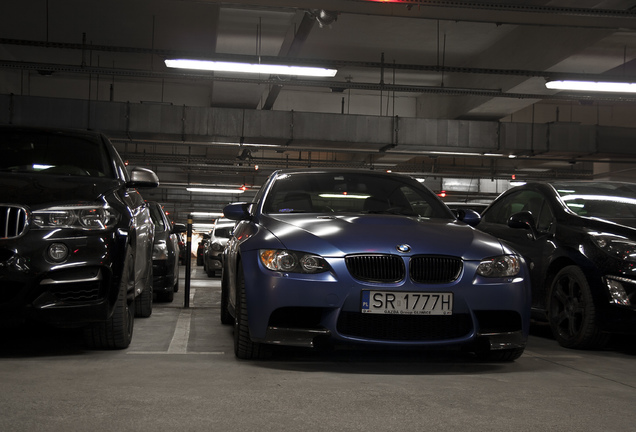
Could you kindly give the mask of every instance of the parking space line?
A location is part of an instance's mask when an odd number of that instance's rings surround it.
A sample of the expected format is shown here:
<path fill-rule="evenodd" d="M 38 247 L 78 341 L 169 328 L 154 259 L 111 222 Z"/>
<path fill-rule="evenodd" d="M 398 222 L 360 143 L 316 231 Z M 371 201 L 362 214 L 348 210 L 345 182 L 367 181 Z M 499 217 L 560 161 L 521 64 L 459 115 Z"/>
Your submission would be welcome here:
<path fill-rule="evenodd" d="M 168 349 L 168 353 L 187 353 L 187 345 L 189 337 L 192 312 L 190 309 L 182 309 L 178 318 L 175 330 Z"/>

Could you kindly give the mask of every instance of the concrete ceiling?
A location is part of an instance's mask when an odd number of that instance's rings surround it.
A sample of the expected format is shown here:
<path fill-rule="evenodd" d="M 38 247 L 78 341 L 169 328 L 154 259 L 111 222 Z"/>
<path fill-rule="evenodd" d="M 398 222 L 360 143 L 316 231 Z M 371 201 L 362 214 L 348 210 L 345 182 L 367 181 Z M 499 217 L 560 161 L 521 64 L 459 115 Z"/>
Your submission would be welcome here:
<path fill-rule="evenodd" d="M 636 1 L 619 0 L 448 2 L 439 1 L 291 0 L 101 0 L 26 0 L 0 4 L 0 95 L 12 95 L 0 122 L 104 128 L 130 163 L 149 166 L 158 172 L 163 185 L 145 196 L 163 202 L 178 221 L 191 211 L 219 211 L 228 200 L 249 200 L 267 175 L 276 167 L 340 165 L 397 170 L 436 179 L 431 188 L 442 188 L 442 177 L 498 180 L 516 177 L 585 177 L 631 176 L 636 156 L 630 148 L 636 99 L 622 95 L 592 95 L 557 92 L 545 89 L 546 79 L 567 78 L 635 80 L 636 74 Z M 339 70 L 335 78 L 291 78 L 176 71 L 165 67 L 164 59 L 182 57 L 233 59 L 332 66 Z M 548 142 L 542 152 L 536 151 L 535 140 L 555 135 L 555 129 L 538 125 L 566 124 L 577 128 L 576 135 L 606 136 L 588 148 L 579 139 L 565 145 Z M 531 151 L 514 155 L 514 144 L 501 145 L 502 125 L 530 125 Z M 207 110 L 200 118 L 223 118 L 235 123 L 240 132 L 223 135 L 196 124 L 192 133 L 183 132 L 192 124 L 192 110 Z M 213 195 L 199 196 L 184 189 L 191 184 L 225 187 L 249 186 L 245 194 L 233 196 Z M 271 134 L 267 127 L 291 113 L 291 136 Z M 449 120 L 433 142 L 415 137 L 421 129 Z M 465 129 L 472 131 L 466 149 L 450 139 Z M 246 133 L 245 119 L 257 119 L 263 123 L 252 136 Z M 74 109 L 58 108 L 73 101 L 90 113 L 77 116 Z M 476 155 L 443 154 L 444 149 L 461 153 L 477 142 Z M 486 154 L 491 137 L 500 150 L 493 157 Z M 331 127 L 349 129 L 348 136 L 327 133 Z M 142 127 L 138 124 L 155 112 L 157 117 Z M 302 129 L 301 121 L 321 126 Z M 505 129 L 508 138 L 522 129 Z M 93 121 L 99 112 L 112 117 Z"/>

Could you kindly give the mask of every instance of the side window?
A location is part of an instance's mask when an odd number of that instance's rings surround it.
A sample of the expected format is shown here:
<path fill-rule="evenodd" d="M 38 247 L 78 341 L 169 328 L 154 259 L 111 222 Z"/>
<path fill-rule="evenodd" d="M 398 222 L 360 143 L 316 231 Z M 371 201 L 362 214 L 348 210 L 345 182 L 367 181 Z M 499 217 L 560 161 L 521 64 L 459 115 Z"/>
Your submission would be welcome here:
<path fill-rule="evenodd" d="M 544 202 L 539 215 L 536 220 L 537 224 L 537 229 L 540 231 L 549 231 L 552 226 L 553 220 L 554 218 L 547 202 Z"/>
<path fill-rule="evenodd" d="M 552 217 L 548 207 L 545 203 L 545 200 L 542 195 L 534 191 L 528 190 L 515 193 L 509 196 L 492 206 L 490 210 L 483 217 L 484 221 L 488 223 L 503 224 L 507 224 L 508 220 L 512 214 L 522 211 L 528 211 L 532 213 L 536 221 L 541 220 L 543 224 L 550 225 Z M 541 211 L 545 208 L 545 211 Z"/>

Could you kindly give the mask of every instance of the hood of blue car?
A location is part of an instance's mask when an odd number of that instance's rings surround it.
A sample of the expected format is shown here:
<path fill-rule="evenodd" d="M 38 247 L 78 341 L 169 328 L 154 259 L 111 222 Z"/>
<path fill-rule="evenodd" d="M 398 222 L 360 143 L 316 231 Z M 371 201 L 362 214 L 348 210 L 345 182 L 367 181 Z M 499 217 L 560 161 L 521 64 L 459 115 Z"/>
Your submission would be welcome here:
<path fill-rule="evenodd" d="M 93 202 L 122 184 L 118 180 L 92 177 L 72 176 L 59 176 L 38 174 L 0 173 L 0 202 L 25 205 L 33 209 L 43 208 L 51 204 L 58 204 L 68 202 Z"/>
<path fill-rule="evenodd" d="M 356 253 L 373 253 L 413 255 L 420 254 L 438 254 L 461 257 L 467 260 L 479 260 L 485 257 L 500 255 L 504 250 L 500 242 L 490 235 L 480 232 L 461 222 L 444 219 L 430 219 L 393 215 L 340 215 L 336 216 L 291 214 L 288 215 L 264 216 L 261 222 L 263 227 L 279 240 L 284 248 L 315 253 L 325 256 L 340 256 Z"/>

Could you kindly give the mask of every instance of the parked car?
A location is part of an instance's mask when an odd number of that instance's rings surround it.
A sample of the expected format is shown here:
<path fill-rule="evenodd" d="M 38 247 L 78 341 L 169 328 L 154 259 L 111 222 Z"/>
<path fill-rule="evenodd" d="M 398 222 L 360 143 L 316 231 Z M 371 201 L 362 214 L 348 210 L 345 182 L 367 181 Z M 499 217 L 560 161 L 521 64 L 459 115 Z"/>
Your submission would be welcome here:
<path fill-rule="evenodd" d="M 478 213 L 466 210 L 464 222 L 458 220 L 436 195 L 411 177 L 374 171 L 340 170 L 283 170 L 274 172 L 263 185 L 252 204 L 236 203 L 224 207 L 224 216 L 238 222 L 224 252 L 224 268 L 222 280 L 221 322 L 234 324 L 234 350 L 237 357 L 245 359 L 261 358 L 270 355 L 272 345 L 315 346 L 321 344 L 362 344 L 380 347 L 460 347 L 494 360 L 511 361 L 523 354 L 529 332 L 530 288 L 523 259 L 496 239 L 469 226 L 479 220 Z"/>
<path fill-rule="evenodd" d="M 201 235 L 201 239 L 198 244 L 197 248 L 196 261 L 196 265 L 199 266 L 203 266 L 204 264 L 204 254 L 207 242 L 209 241 L 210 235 L 209 233 L 205 233 Z"/>
<path fill-rule="evenodd" d="M 174 298 L 174 293 L 178 291 L 179 273 L 179 243 L 178 234 L 186 232 L 186 225 L 177 223 L 172 224 L 159 203 L 155 202 L 149 202 L 150 215 L 155 226 L 155 233 L 152 258 L 153 268 L 153 290 L 155 298 L 159 301 L 168 302 L 172 302 Z"/>
<path fill-rule="evenodd" d="M 135 167 L 129 172 L 112 144 L 104 135 L 95 132 L 3 126 L 0 130 L 0 230 L 0 284 L 3 288 L 0 303 L 0 322 L 12 324 L 35 320 L 66 327 L 80 326 L 85 328 L 85 340 L 90 347 L 101 349 L 120 349 L 128 346 L 132 338 L 135 316 L 149 316 L 152 312 L 152 268 L 151 263 L 154 228 L 147 205 L 136 188 L 158 186 L 157 176 L 150 170 Z"/>
<path fill-rule="evenodd" d="M 183 266 L 186 262 L 188 250 L 187 249 L 187 243 L 182 234 L 177 234 L 178 238 L 179 254 L 179 263 Z"/>
<path fill-rule="evenodd" d="M 480 214 L 488 207 L 489 203 L 477 202 L 446 202 L 447 206 L 454 211 L 470 209 L 475 211 Z"/>
<path fill-rule="evenodd" d="M 236 222 L 225 218 L 219 218 L 215 220 L 214 226 L 210 233 L 210 237 L 205 246 L 204 255 L 204 269 L 209 277 L 214 277 L 216 273 L 222 271 L 222 265 L 223 251 L 231 234 L 231 232 Z"/>
<path fill-rule="evenodd" d="M 570 348 L 594 348 L 604 346 L 610 333 L 636 333 L 636 253 L 636 184 L 605 182 L 555 181 L 547 183 L 530 183 L 505 191 L 484 213 L 478 228 L 499 238 L 521 253 L 529 264 L 532 287 L 532 305 L 534 318 L 549 322 L 555 338 L 562 346 Z"/>

